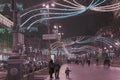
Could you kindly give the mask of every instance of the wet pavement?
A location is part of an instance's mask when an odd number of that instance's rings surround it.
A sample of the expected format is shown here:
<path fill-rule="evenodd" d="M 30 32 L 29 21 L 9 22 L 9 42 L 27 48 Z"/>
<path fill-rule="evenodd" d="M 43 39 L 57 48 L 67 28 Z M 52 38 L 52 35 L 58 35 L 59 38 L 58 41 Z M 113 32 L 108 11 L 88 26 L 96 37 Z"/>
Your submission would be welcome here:
<path fill-rule="evenodd" d="M 84 67 L 80 65 L 72 64 L 68 65 L 66 64 L 62 66 L 60 72 L 60 79 L 58 80 L 120 80 L 120 68 L 116 67 L 104 68 L 104 66 L 99 65 L 101 66 L 91 65 L 89 68 L 86 64 Z M 66 67 L 69 67 L 71 71 L 70 76 L 70 78 L 68 79 L 66 79 L 65 72 Z M 49 77 L 49 76 L 44 80 L 50 80 Z M 51 80 L 55 80 L 57 79 L 53 79 Z"/>
<path fill-rule="evenodd" d="M 0 71 L 0 80 L 4 80 L 6 78 L 7 72 L 8 71 Z"/>

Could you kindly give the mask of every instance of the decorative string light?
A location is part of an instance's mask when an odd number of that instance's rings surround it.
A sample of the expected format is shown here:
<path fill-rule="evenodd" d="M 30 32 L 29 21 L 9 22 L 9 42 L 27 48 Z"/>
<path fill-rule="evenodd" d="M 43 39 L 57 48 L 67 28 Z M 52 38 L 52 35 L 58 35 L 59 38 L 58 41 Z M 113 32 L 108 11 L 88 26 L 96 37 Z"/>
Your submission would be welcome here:
<path fill-rule="evenodd" d="M 75 8 L 79 10 L 80 11 L 72 12 L 69 14 L 61 16 L 53 17 L 45 18 L 37 20 L 31 23 L 27 29 L 30 29 L 31 26 L 38 22 L 40 22 L 44 20 L 56 19 L 65 18 L 73 16 L 80 14 L 84 12 L 88 9 L 96 5 L 98 5 L 96 0 L 96 2 L 93 1 L 95 0 L 93 0 L 88 7 L 84 8 Z M 66 14 L 64 13 L 57 13 L 60 14 Z M 54 14 L 56 13 L 51 13 Z M 56 9 L 55 7 L 54 9 Z M 47 14 L 49 14 L 48 12 Z M 24 15 L 26 15 L 25 13 Z M 100 3 L 99 2 L 99 4 L 100 4 Z M 50 9 L 51 9 L 51 8 L 50 7 Z M 67 9 L 66 10 L 67 12 Z M 70 10 L 70 9 L 69 8 L 69 10 Z M 30 10 L 30 12 L 31 12 L 31 11 Z"/>
<path fill-rule="evenodd" d="M 107 0 L 96 0 L 98 1 L 92 0 L 92 1 L 89 6 L 85 6 L 79 3 L 75 0 L 71 1 L 65 0 L 63 1 L 69 4 L 71 4 L 71 7 L 70 5 L 66 5 L 59 3 L 55 2 L 56 5 L 64 7 L 65 8 L 49 8 L 49 10 L 54 11 L 58 11 L 57 13 L 55 12 L 49 12 L 36 14 L 30 17 L 20 25 L 20 28 L 22 28 L 27 22 L 33 18 L 38 16 L 49 15 L 53 15 L 53 16 L 46 18 L 44 18 L 36 20 L 29 25 L 27 29 L 30 29 L 32 26 L 33 25 L 38 22 L 41 22 L 45 20 L 58 19 L 70 17 L 78 15 L 82 13 L 83 13 L 89 9 L 95 11 L 104 12 L 108 12 L 118 10 L 120 9 L 120 2 L 109 5 L 104 6 L 100 6 L 100 4 L 102 4 Z M 43 10 L 47 10 L 47 8 L 37 8 L 39 9 L 34 9 L 29 11 L 25 13 L 20 16 L 21 18 L 25 16 L 30 13 L 35 12 L 33 11 Z"/>
<path fill-rule="evenodd" d="M 50 48 L 53 49 L 57 49 L 58 47 L 62 47 L 64 51 L 65 49 L 65 52 L 69 52 L 68 48 L 64 47 L 67 46 L 71 46 L 77 43 L 77 44 L 81 45 L 82 44 L 88 43 L 95 42 L 97 41 L 98 43 L 98 41 L 103 43 L 111 47 L 112 48 L 113 47 L 120 48 L 120 46 L 118 45 L 116 45 L 116 41 L 105 37 L 92 37 L 90 38 L 89 38 L 85 40 L 81 40 L 77 39 L 78 40 L 74 41 L 71 39 L 69 41 L 69 39 L 60 43 L 58 42 L 57 44 L 57 42 Z M 92 51 L 92 52 L 97 50 L 99 49 L 93 46 L 85 45 L 87 46 L 83 46 L 79 48 L 80 47 L 77 47 L 72 50 L 73 52 L 75 49 L 76 53 L 78 50 L 79 52 L 82 51 L 87 51 L 85 52 L 89 51 L 87 52 Z M 73 41 L 70 41 L 71 40 Z M 63 45 L 64 45 L 64 46 L 63 47 Z"/>

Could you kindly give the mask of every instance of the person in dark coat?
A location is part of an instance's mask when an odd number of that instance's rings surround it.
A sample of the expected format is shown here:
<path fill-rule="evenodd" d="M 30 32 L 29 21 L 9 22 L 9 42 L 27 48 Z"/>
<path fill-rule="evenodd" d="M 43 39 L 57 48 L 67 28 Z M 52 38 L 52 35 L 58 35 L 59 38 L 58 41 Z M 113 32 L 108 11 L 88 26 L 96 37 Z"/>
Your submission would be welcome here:
<path fill-rule="evenodd" d="M 106 66 L 110 67 L 110 60 L 107 56 L 104 61 L 104 68 Z"/>
<path fill-rule="evenodd" d="M 69 78 L 69 73 L 72 71 L 67 67 L 66 66 L 65 75 L 66 73 L 66 78 L 70 79 Z"/>
<path fill-rule="evenodd" d="M 53 60 L 50 60 L 49 65 L 48 65 L 50 78 L 53 78 L 54 69 L 54 65 Z"/>
<path fill-rule="evenodd" d="M 55 69 L 54 67 L 55 74 L 55 78 L 58 79 L 59 79 L 59 74 L 60 68 L 61 66 L 59 61 L 57 59 L 55 62 Z"/>
<path fill-rule="evenodd" d="M 88 60 L 87 58 L 87 62 L 88 66 L 90 66 L 90 62 L 91 63 L 89 58 Z"/>
<path fill-rule="evenodd" d="M 96 58 L 96 63 L 97 67 L 99 63 L 99 59 L 97 58 Z"/>

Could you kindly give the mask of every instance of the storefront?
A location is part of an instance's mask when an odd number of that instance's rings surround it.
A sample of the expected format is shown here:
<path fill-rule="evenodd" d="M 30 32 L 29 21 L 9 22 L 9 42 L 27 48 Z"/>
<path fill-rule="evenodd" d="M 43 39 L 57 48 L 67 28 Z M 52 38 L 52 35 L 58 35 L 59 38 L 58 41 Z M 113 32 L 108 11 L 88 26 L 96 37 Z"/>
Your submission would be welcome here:
<path fill-rule="evenodd" d="M 12 49 L 11 51 L 12 45 L 12 33 L 11 29 L 7 28 L 3 27 L 5 26 L 0 26 L 0 53 L 11 53 Z"/>

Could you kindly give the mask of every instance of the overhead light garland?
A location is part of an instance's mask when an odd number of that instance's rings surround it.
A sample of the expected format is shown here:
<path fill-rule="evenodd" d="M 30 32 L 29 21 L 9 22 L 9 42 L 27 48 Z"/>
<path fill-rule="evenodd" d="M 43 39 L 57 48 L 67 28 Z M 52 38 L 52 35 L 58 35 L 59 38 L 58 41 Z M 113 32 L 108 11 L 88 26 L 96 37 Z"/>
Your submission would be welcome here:
<path fill-rule="evenodd" d="M 78 40 L 74 41 L 71 39 L 67 39 L 62 42 L 61 41 L 61 45 L 60 42 L 56 42 L 51 48 L 51 49 L 55 49 L 54 50 L 58 48 L 58 47 L 62 47 L 65 52 L 66 53 L 70 53 L 68 52 L 72 53 L 70 52 L 69 48 L 65 47 L 67 46 L 71 46 L 72 48 L 72 45 L 76 44 L 76 43 L 80 45 L 83 44 L 94 42 L 101 42 L 105 44 L 111 48 L 113 47 L 118 48 L 120 48 L 120 45 L 117 43 L 115 42 L 117 41 L 109 38 L 97 36 L 98 37 L 91 37 L 87 39 L 83 40 L 76 39 Z M 86 45 L 87 46 L 77 47 L 72 50 L 71 51 L 74 51 L 75 49 L 76 52 L 85 51 L 87 52 L 92 51 L 92 53 L 96 50 L 98 50 L 98 47 L 97 47 Z"/>
<path fill-rule="evenodd" d="M 105 0 L 98 0 L 96 1 L 92 0 L 92 2 L 88 5 L 90 6 L 84 7 L 77 7 L 64 5 L 59 3 L 55 3 L 55 4 L 60 6 L 60 5 L 68 8 L 63 9 L 61 8 L 49 8 L 49 9 L 50 10 L 61 11 L 61 12 L 56 13 L 54 12 L 40 13 L 32 16 L 20 25 L 20 28 L 24 27 L 22 26 L 24 25 L 30 20 L 34 17 L 44 15 L 54 15 L 50 17 L 49 17 L 36 20 L 29 25 L 27 29 L 29 30 L 35 23 L 41 22 L 45 20 L 49 20 L 56 19 L 66 18 L 78 15 L 82 13 L 83 13 L 89 9 L 90 9 L 101 4 L 105 2 Z M 29 13 L 33 12 L 37 10 L 49 10 L 47 9 L 48 8 L 41 8 L 37 9 L 31 10 L 25 13 L 20 16 L 21 18 Z"/>
<path fill-rule="evenodd" d="M 22 18 L 23 17 L 30 13 L 40 10 L 46 10 L 46 11 L 50 10 L 51 12 L 48 12 L 35 14 L 30 17 L 21 24 L 20 27 L 21 28 L 29 21 L 35 17 L 46 15 L 50 15 L 52 16 L 41 18 L 42 19 L 38 19 L 32 22 L 27 28 L 28 30 L 36 23 L 42 22 L 46 20 L 60 19 L 65 18 L 71 17 L 74 16 L 81 14 L 85 12 L 89 9 L 93 11 L 106 12 L 114 11 L 116 10 L 120 10 L 120 2 L 109 5 L 103 6 L 99 6 L 102 4 L 107 0 L 92 0 L 92 2 L 87 6 L 85 6 L 79 3 L 75 0 L 71 1 L 65 0 L 63 1 L 67 3 L 71 5 L 67 5 L 55 2 L 55 4 L 59 6 L 63 7 L 65 8 L 39 8 L 31 10 L 22 14 L 21 15 L 20 17 Z M 55 12 L 52 12 L 53 10 Z"/>

